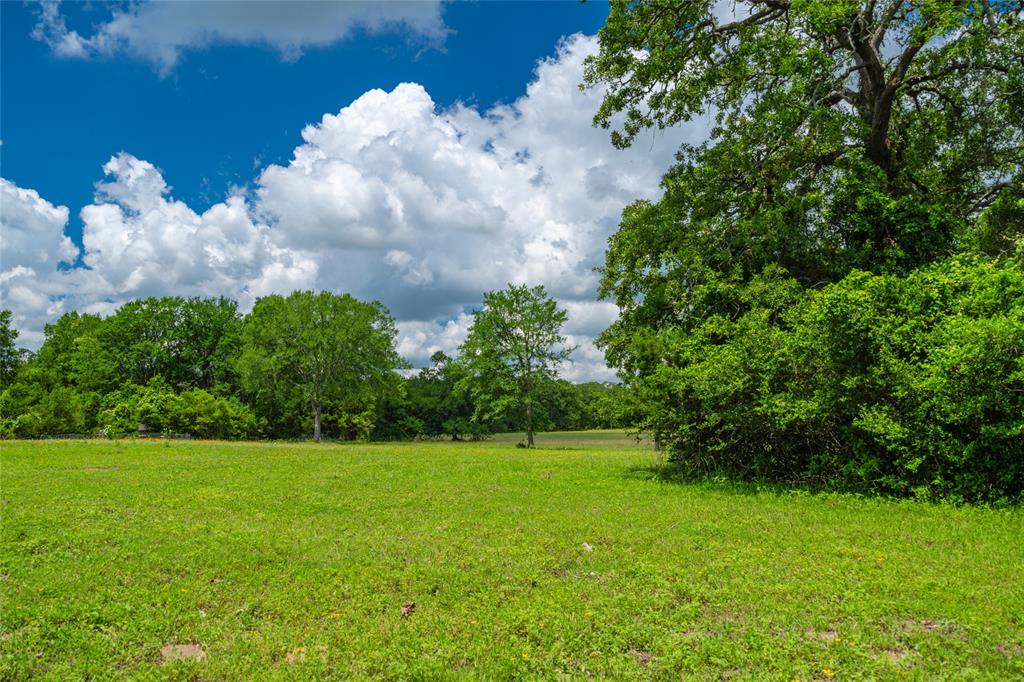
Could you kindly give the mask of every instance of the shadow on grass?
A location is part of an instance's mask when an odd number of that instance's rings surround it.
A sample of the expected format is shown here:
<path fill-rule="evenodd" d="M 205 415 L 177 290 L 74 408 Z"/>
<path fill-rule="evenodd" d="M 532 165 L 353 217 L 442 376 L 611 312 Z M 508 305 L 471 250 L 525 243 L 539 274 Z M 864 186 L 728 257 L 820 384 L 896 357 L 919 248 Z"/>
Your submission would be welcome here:
<path fill-rule="evenodd" d="M 655 482 L 735 495 L 811 496 L 822 495 L 830 496 L 835 495 L 865 497 L 864 493 L 851 490 L 835 490 L 815 481 L 806 480 L 789 482 L 781 482 L 762 480 L 745 480 L 721 473 L 701 472 L 670 462 L 627 467 L 622 475 L 629 479 Z"/>
<path fill-rule="evenodd" d="M 880 504 L 913 505 L 932 505 L 1000 510 L 1012 510 L 1024 506 L 1024 502 L 1007 501 L 968 503 L 962 501 L 934 499 L 897 494 L 870 488 L 835 487 L 820 479 L 807 479 L 791 481 L 746 480 L 725 474 L 709 472 L 697 472 L 689 468 L 670 462 L 630 466 L 623 470 L 622 478 L 686 487 L 698 490 L 732 495 L 788 497 L 808 497 L 837 500 L 841 499 L 872 500 Z"/>

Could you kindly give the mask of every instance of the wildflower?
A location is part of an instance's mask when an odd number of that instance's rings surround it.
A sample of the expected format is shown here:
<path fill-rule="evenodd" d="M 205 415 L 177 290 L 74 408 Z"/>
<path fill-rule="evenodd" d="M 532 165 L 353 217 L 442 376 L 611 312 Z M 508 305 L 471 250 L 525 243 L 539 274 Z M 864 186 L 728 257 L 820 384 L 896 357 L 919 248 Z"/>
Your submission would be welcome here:
<path fill-rule="evenodd" d="M 593 611 L 588 610 L 588 611 L 584 612 L 587 617 L 593 616 Z"/>
<path fill-rule="evenodd" d="M 834 671 L 833 671 L 829 668 L 825 668 L 822 673 L 826 676 L 824 677 L 830 678 L 834 676 Z"/>

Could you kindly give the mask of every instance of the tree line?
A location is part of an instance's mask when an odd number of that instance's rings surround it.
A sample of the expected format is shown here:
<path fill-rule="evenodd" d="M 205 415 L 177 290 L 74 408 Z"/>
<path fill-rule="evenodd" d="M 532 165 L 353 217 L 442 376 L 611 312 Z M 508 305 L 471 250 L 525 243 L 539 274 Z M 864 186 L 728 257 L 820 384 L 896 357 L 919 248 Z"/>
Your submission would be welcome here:
<path fill-rule="evenodd" d="M 109 317 L 69 312 L 45 328 L 45 341 L 35 354 L 18 349 L 10 311 L 0 311 L 0 436 L 33 437 L 60 434 L 112 435 L 176 433 L 205 438 L 413 439 L 418 438 L 478 439 L 499 431 L 525 431 L 527 444 L 532 445 L 534 430 L 624 427 L 629 421 L 623 387 L 608 383 L 572 384 L 556 375 L 573 350 L 559 333 L 566 316 L 542 288 L 510 285 L 506 290 L 486 294 L 483 308 L 476 313 L 466 342 L 454 357 L 436 351 L 428 368 L 413 372 L 395 350 L 395 322 L 381 303 L 360 301 L 346 294 L 303 291 L 260 298 L 248 315 L 241 315 L 235 301 L 225 298 L 152 298 L 127 302 Z"/>

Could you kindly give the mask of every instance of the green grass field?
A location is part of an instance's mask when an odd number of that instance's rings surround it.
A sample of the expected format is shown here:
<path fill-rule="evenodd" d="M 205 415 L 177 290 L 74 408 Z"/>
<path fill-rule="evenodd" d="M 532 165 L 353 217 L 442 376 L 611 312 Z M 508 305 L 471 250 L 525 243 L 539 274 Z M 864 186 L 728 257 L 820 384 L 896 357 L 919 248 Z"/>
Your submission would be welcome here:
<path fill-rule="evenodd" d="M 635 436 L 621 430 L 590 430 L 592 431 L 544 432 L 535 434 L 535 443 L 537 448 L 552 449 L 561 449 L 565 448 L 578 449 L 603 449 L 638 450 L 652 450 L 651 443 L 645 440 L 640 440 Z M 489 442 L 514 445 L 526 442 L 526 433 L 522 432 L 498 434 L 491 437 Z"/>
<path fill-rule="evenodd" d="M 1024 676 L 1024 512 L 749 489 L 744 487 L 669 483 L 651 473 L 652 452 L 620 437 L 620 446 L 592 447 L 587 441 L 611 436 L 544 438 L 557 449 L 521 450 L 508 442 L 342 445 L 115 442 L 10 442 L 0 444 L 2 543 L 0 563 L 0 678 L 105 679 L 513 678 L 813 679 L 1010 679 Z"/>

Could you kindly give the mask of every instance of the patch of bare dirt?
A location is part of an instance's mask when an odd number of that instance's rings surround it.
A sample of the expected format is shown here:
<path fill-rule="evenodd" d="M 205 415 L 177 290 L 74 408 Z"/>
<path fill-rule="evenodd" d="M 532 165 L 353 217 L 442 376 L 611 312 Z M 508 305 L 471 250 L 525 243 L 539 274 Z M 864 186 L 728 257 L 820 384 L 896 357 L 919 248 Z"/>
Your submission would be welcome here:
<path fill-rule="evenodd" d="M 904 622 L 904 628 L 910 630 L 915 630 L 927 632 L 937 632 L 948 637 L 956 637 L 966 642 L 966 633 L 961 625 L 952 621 L 940 621 L 925 619 L 919 621 L 909 620 Z"/>
<path fill-rule="evenodd" d="M 202 661 L 206 659 L 207 655 L 204 649 L 199 644 L 168 644 L 161 648 L 160 653 L 163 661 L 168 662 L 183 660 L 189 660 Z"/>
<path fill-rule="evenodd" d="M 409 602 L 402 605 L 401 608 L 401 614 L 403 618 L 408 618 L 415 610 L 416 606 L 415 602 Z"/>
<path fill-rule="evenodd" d="M 807 630 L 806 635 L 810 638 L 815 639 L 819 639 L 828 643 L 833 643 L 839 639 L 839 633 L 835 628 L 830 628 L 823 631 L 818 631 L 813 629 Z"/>
<path fill-rule="evenodd" d="M 1024 646 L 1015 644 L 1003 645 L 1005 644 L 999 644 L 994 647 L 997 653 L 1010 657 L 1024 657 Z"/>
<path fill-rule="evenodd" d="M 637 664 L 641 667 L 648 667 L 652 661 L 654 657 L 649 651 L 633 651 L 632 654 Z"/>

